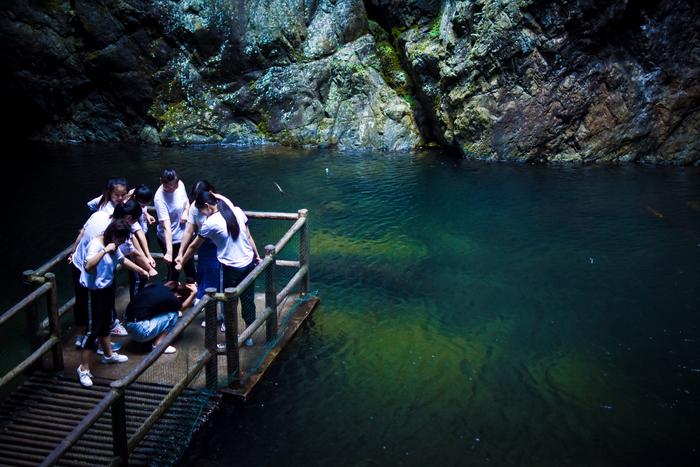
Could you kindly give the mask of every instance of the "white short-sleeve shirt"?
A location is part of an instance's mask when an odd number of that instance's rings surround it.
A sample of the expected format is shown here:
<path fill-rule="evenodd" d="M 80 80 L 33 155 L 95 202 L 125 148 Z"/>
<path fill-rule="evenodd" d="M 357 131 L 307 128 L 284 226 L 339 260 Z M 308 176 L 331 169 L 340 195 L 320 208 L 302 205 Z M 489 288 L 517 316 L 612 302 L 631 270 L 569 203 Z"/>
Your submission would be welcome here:
<path fill-rule="evenodd" d="M 91 200 L 87 204 L 88 208 L 93 212 L 103 211 L 109 213 L 107 214 L 112 215 L 115 207 L 110 199 L 100 208 L 99 203 L 103 196 L 101 195 Z"/>
<path fill-rule="evenodd" d="M 227 266 L 240 268 L 248 265 L 254 259 L 254 251 L 247 232 L 247 218 L 241 209 L 237 207 L 232 207 L 234 213 L 236 217 L 240 231 L 238 238 L 234 241 L 229 234 L 225 220 L 220 211 L 207 218 L 200 230 L 200 235 L 211 240 L 216 245 L 217 251 L 217 257 L 220 263 Z"/>
<path fill-rule="evenodd" d="M 196 228 L 197 231 L 199 231 L 206 219 L 205 215 L 201 213 L 193 202 L 190 206 L 188 214 L 188 223 L 193 224 Z"/>
<path fill-rule="evenodd" d="M 72 259 L 73 263 L 79 270 L 83 271 L 88 246 L 91 240 L 98 236 L 102 235 L 111 222 L 111 215 L 104 211 L 98 211 L 91 215 L 83 227 L 83 235 L 76 249 Z M 136 251 L 130 239 L 118 247 L 123 255 L 128 255 Z M 137 222 L 131 225 L 132 235 L 141 228 Z"/>
<path fill-rule="evenodd" d="M 173 243 L 180 243 L 184 230 L 183 226 L 180 222 L 180 218 L 183 212 L 189 204 L 184 184 L 181 180 L 179 180 L 178 187 L 174 192 L 170 193 L 164 191 L 161 184 L 154 196 L 154 203 L 158 219 L 157 234 L 161 239 L 165 238 L 163 226 L 161 222 L 166 218 L 170 218 L 172 237 Z"/>
<path fill-rule="evenodd" d="M 110 286 L 114 280 L 117 264 L 124 260 L 124 256 L 119 248 L 109 254 L 105 254 L 97 265 L 93 272 L 89 273 L 85 270 L 85 264 L 89 259 L 103 251 L 105 247 L 98 238 L 93 238 L 88 245 L 81 273 L 80 280 L 81 285 L 92 290 L 97 289 L 103 289 Z"/>

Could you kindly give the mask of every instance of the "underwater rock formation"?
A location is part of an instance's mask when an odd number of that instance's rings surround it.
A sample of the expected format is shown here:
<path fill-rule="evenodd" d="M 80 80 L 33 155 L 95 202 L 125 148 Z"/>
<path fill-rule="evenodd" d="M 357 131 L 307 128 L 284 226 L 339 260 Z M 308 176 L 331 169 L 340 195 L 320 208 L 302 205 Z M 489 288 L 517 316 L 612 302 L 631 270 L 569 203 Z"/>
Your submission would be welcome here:
<path fill-rule="evenodd" d="M 700 160 L 700 39 L 697 33 L 700 14 L 698 3 L 687 0 L 634 1 L 456 0 L 90 0 L 7 0 L 0 8 L 0 52 L 3 58 L 2 99 L 14 118 L 4 132 L 50 142 L 134 141 L 158 144 L 224 143 L 249 145 L 275 141 L 283 144 L 407 151 L 434 143 L 472 158 L 537 162 L 640 162 L 691 164 Z"/>

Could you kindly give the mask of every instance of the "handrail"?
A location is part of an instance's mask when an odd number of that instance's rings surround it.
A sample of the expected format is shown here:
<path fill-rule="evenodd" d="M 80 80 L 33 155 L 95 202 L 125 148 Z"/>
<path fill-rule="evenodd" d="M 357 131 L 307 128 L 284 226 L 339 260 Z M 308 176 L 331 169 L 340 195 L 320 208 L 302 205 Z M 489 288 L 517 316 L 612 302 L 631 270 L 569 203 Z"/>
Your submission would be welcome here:
<path fill-rule="evenodd" d="M 37 361 L 56 344 L 60 343 L 60 339 L 56 336 L 52 335 L 48 340 L 44 342 L 41 346 L 12 370 L 5 375 L 0 381 L 0 388 L 4 387 L 7 384 Z"/>
<path fill-rule="evenodd" d="M 34 274 L 40 276 L 44 274 L 54 267 L 71 253 L 73 246 L 72 244 L 63 249 L 62 251 L 49 260 L 47 261 L 34 271 Z"/>
<path fill-rule="evenodd" d="M 118 380 L 112 382 L 110 385 L 113 389 L 122 389 L 135 381 L 163 352 L 170 344 L 195 318 L 198 313 L 212 300 L 211 297 L 205 295 L 194 307 L 183 315 L 178 321 L 174 328 L 162 339 L 160 344 L 153 350 L 142 360 L 125 376 Z"/>
<path fill-rule="evenodd" d="M 275 245 L 275 251 L 279 253 L 287 244 L 296 233 L 303 227 L 306 222 L 307 218 L 305 217 L 300 217 L 292 226 L 282 238 Z"/>
<path fill-rule="evenodd" d="M 296 274 L 291 278 L 287 284 L 276 296 L 277 303 L 279 303 L 287 297 L 291 291 L 291 290 L 295 288 L 308 272 L 308 266 L 302 266 Z"/>
<path fill-rule="evenodd" d="M 0 316 L 0 326 L 4 325 L 5 323 L 15 315 L 33 302 L 39 299 L 44 294 L 48 292 L 52 287 L 50 283 L 45 283 L 29 294 L 19 302 L 7 311 Z"/>
<path fill-rule="evenodd" d="M 258 317 L 247 327 L 241 333 L 238 339 L 238 346 L 241 347 L 248 338 L 252 337 L 259 327 L 261 327 L 266 321 L 268 317 L 272 314 L 274 310 L 272 308 L 266 307 Z"/>
<path fill-rule="evenodd" d="M 244 213 L 248 218 L 261 219 L 289 220 L 295 220 L 299 218 L 299 214 L 297 213 L 266 212 L 250 211 L 244 211 Z"/>
<path fill-rule="evenodd" d="M 229 288 L 225 289 L 230 293 L 237 295 L 239 295 L 253 283 L 272 262 L 274 258 L 267 256 L 233 289 Z"/>
<path fill-rule="evenodd" d="M 51 466 L 58 462 L 63 455 L 76 443 L 80 440 L 80 439 L 109 408 L 118 395 L 116 390 L 110 390 L 103 398 L 80 422 L 61 442 L 43 461 L 40 465 L 42 467 Z"/>

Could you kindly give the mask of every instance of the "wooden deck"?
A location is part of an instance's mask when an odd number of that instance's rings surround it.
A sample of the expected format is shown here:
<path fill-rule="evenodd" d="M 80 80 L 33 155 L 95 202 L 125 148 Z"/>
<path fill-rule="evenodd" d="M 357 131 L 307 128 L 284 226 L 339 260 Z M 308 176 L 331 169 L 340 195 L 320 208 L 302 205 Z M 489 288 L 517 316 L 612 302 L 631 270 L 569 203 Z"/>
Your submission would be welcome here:
<path fill-rule="evenodd" d="M 270 343 L 266 342 L 265 326 L 261 326 L 253 336 L 254 347 L 240 347 L 240 365 L 241 371 L 240 384 L 226 388 L 226 356 L 220 355 L 218 359 L 218 369 L 220 384 L 225 386 L 221 391 L 241 398 L 246 399 L 277 356 L 316 307 L 319 301 L 317 297 L 308 297 L 300 301 L 298 293 L 289 296 L 279 308 L 278 316 L 279 330 L 278 338 Z M 168 355 L 164 354 L 137 380 L 141 383 L 149 383 L 173 385 L 191 368 L 204 347 L 204 329 L 200 324 L 204 318 L 204 313 L 200 313 L 202 318 L 192 323 L 173 344 L 178 352 Z M 128 336 L 122 337 L 112 336 L 112 342 L 121 342 L 123 346 L 119 353 L 129 356 L 129 361 L 122 364 L 101 364 L 98 356 L 94 356 L 91 365 L 91 371 L 95 377 L 110 380 L 116 380 L 127 374 L 151 349 L 151 345 L 132 341 Z M 75 332 L 64 337 L 64 374 L 67 379 L 77 380 L 76 369 L 80 361 L 80 351 L 74 347 Z M 123 311 L 128 303 L 128 289 L 119 288 L 117 292 L 116 307 L 118 316 L 123 316 Z M 191 383 L 190 388 L 203 388 L 206 383 L 203 372 Z M 258 313 L 264 309 L 264 294 L 256 294 L 255 300 Z M 222 351 L 224 346 L 224 333 L 217 329 L 217 336 Z M 245 326 L 242 319 L 239 305 L 239 333 Z"/>

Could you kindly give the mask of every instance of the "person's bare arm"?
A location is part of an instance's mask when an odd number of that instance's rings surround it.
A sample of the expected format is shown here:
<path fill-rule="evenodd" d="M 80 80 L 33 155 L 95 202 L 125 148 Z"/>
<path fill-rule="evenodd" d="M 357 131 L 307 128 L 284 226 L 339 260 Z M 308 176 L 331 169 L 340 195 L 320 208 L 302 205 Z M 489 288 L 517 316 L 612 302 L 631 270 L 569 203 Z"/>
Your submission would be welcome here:
<path fill-rule="evenodd" d="M 175 270 L 179 271 L 182 270 L 183 265 L 192 258 L 197 250 L 202 244 L 204 242 L 204 238 L 198 236 L 195 240 L 191 242 L 187 249 L 180 262 L 176 263 Z"/>
<path fill-rule="evenodd" d="M 109 243 L 109 244 L 105 246 L 97 253 L 86 259 L 85 264 L 85 270 L 91 274 L 96 268 L 96 267 L 105 255 L 115 251 L 117 246 L 113 243 Z"/>
<path fill-rule="evenodd" d="M 149 272 L 145 269 L 132 261 L 128 258 L 124 258 L 123 263 L 124 267 L 140 275 L 145 278 L 149 278 Z"/>
<path fill-rule="evenodd" d="M 260 260 L 261 260 L 261 258 L 259 254 L 254 240 L 249 228 L 247 224 L 246 223 L 246 228 L 248 236 L 250 240 L 250 242 L 255 254 L 255 259 Z"/>
<path fill-rule="evenodd" d="M 84 230 L 85 229 L 81 228 L 77 237 L 72 246 L 71 252 L 69 254 L 67 258 L 68 264 L 72 264 L 73 257 L 82 238 L 84 234 Z"/>
<path fill-rule="evenodd" d="M 178 257 L 181 260 L 184 253 L 187 249 L 194 233 L 194 226 L 192 223 L 188 222 L 183 233 L 183 234 L 178 255 L 175 259 L 176 263 L 178 261 Z"/>
<path fill-rule="evenodd" d="M 190 307 L 192 303 L 193 302 L 197 292 L 197 286 L 194 284 L 187 284 L 184 286 L 188 289 L 189 293 L 188 297 L 185 300 L 182 304 L 181 309 L 184 310 Z"/>
<path fill-rule="evenodd" d="M 169 218 L 165 218 L 165 219 L 161 221 L 164 231 L 164 242 L 166 246 L 166 251 L 163 258 L 166 263 L 172 263 L 173 259 L 173 249 L 172 236 L 171 223 Z"/>
<path fill-rule="evenodd" d="M 143 230 L 139 229 L 135 234 L 137 242 L 134 242 L 139 246 L 150 266 L 153 268 L 155 267 L 155 260 L 151 254 L 148 246 L 148 242 Z"/>

